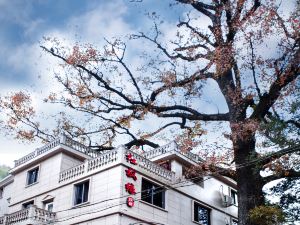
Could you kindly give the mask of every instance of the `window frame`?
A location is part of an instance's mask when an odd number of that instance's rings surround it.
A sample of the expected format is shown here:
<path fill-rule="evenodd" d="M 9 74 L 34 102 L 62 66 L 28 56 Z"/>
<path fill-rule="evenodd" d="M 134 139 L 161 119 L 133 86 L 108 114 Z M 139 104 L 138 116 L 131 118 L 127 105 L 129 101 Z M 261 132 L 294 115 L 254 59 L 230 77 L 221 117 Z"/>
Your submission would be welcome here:
<path fill-rule="evenodd" d="M 76 207 L 81 205 L 88 204 L 90 199 L 90 195 L 91 183 L 91 179 L 87 179 L 85 180 L 84 180 L 77 182 L 73 184 L 72 205 L 72 207 Z M 86 201 L 79 203 L 76 204 L 76 186 L 86 183 L 87 182 L 88 182 L 87 199 Z M 84 194 L 84 189 L 83 192 Z"/>
<path fill-rule="evenodd" d="M 147 179 L 143 177 L 142 176 L 141 183 L 141 192 L 140 201 L 144 203 L 152 206 L 162 210 L 166 210 L 167 208 L 166 200 L 167 192 L 163 185 L 159 184 L 158 183 L 151 180 Z M 145 181 L 151 184 L 162 188 L 163 189 L 162 194 L 163 192 L 163 197 L 162 206 L 157 205 L 153 203 L 153 191 L 152 189 L 151 198 L 152 202 L 149 202 L 143 199 L 143 191 L 142 187 L 143 181 Z"/>
<path fill-rule="evenodd" d="M 209 207 L 205 205 L 204 204 L 194 200 L 192 200 L 192 222 L 202 225 L 204 225 L 198 221 L 195 220 L 195 204 L 196 204 L 202 207 L 203 208 L 208 210 L 208 225 L 211 225 L 211 216 L 212 208 Z"/>
<path fill-rule="evenodd" d="M 44 210 L 51 212 L 53 212 L 53 209 L 54 205 L 53 201 L 45 203 L 44 204 Z M 49 210 L 49 206 L 52 206 L 51 210 Z"/>
<path fill-rule="evenodd" d="M 53 212 L 54 202 L 54 198 L 53 198 L 43 201 L 43 209 L 49 211 L 48 208 L 48 206 L 52 204 L 52 211 L 50 212 Z"/>
<path fill-rule="evenodd" d="M 38 166 L 35 166 L 29 169 L 26 174 L 27 174 L 26 179 L 26 187 L 28 187 L 38 183 L 39 182 L 40 174 L 40 165 L 36 165 Z M 30 172 L 31 172 L 35 170 L 37 169 L 37 174 L 36 181 L 32 183 L 29 183 L 29 178 L 30 174 L 29 176 Z"/>
<path fill-rule="evenodd" d="M 238 206 L 238 194 L 237 190 L 233 189 L 234 188 L 229 187 L 229 195 L 233 200 L 233 204 L 234 206 Z M 233 191 L 235 193 L 234 196 L 232 195 Z"/>

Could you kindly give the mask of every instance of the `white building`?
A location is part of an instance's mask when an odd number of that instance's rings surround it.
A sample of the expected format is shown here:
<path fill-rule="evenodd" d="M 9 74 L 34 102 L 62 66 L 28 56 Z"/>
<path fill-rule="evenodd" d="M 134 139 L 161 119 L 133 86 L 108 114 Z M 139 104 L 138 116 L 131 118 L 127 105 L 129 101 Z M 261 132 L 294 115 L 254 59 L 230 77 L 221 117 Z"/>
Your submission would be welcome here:
<path fill-rule="evenodd" d="M 137 154 L 122 147 L 101 154 L 92 151 L 88 148 L 66 137 L 62 137 L 31 153 L 20 159 L 15 161 L 15 166 L 10 172 L 9 176 L 0 181 L 0 224 L 9 225 L 65 224 L 88 225 L 114 225 L 153 224 L 176 225 L 193 225 L 197 224 L 208 225 L 231 225 L 236 224 L 237 215 L 236 196 L 236 184 L 230 179 L 219 176 L 213 176 L 199 177 L 191 181 L 186 180 L 183 175 L 186 168 L 196 164 L 200 160 L 198 156 L 191 153 L 181 153 L 174 142 L 141 155 Z"/>

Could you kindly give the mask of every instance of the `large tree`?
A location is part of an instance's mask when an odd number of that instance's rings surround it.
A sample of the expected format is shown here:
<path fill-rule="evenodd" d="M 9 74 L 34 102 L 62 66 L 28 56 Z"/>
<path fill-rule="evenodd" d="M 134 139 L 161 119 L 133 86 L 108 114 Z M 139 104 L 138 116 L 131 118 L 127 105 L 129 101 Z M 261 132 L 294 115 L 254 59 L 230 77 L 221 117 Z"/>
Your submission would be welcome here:
<path fill-rule="evenodd" d="M 184 151 L 190 150 L 200 143 L 198 138 L 209 133 L 212 124 L 216 123 L 220 130 L 224 130 L 224 137 L 231 142 L 232 160 L 228 157 L 227 170 L 224 163 L 217 170 L 221 173 L 234 176 L 238 186 L 239 225 L 252 225 L 248 215 L 250 210 L 265 203 L 262 188 L 267 182 L 285 177 L 299 177 L 286 155 L 300 150 L 296 148 L 274 152 L 265 156 L 260 149 L 266 145 L 277 144 L 281 146 L 297 142 L 299 138 L 299 108 L 295 108 L 300 85 L 300 50 L 299 45 L 300 39 L 299 4 L 295 1 L 294 11 L 283 11 L 281 2 L 270 0 L 176 0 L 177 7 L 188 7 L 189 13 L 178 22 L 174 37 L 164 35 L 166 31 L 160 29 L 159 17 L 154 13 L 149 15 L 154 21 L 152 32 L 132 34 L 129 42 L 137 42 L 135 52 L 142 48 L 142 58 L 133 62 L 128 61 L 126 43 L 120 40 L 108 41 L 102 50 L 89 45 L 76 45 L 71 49 L 66 48 L 55 39 L 47 39 L 42 49 L 47 53 L 61 60 L 64 73 L 55 73 L 55 78 L 64 88 L 64 93 L 53 93 L 45 100 L 52 103 L 59 103 L 83 116 L 78 120 L 71 120 L 67 114 L 62 113 L 57 127 L 53 131 L 42 128 L 41 124 L 35 121 L 36 117 L 35 111 L 30 105 L 30 95 L 22 92 L 1 99 L 1 105 L 9 114 L 4 128 L 16 132 L 18 138 L 33 140 L 35 136 L 47 141 L 54 138 L 61 128 L 68 135 L 81 140 L 97 150 L 111 150 L 119 136 L 128 135 L 123 144 L 128 147 L 147 145 L 153 147 L 159 147 L 154 138 L 165 133 L 177 132 L 177 140 Z M 201 101 L 207 94 L 208 87 L 215 88 L 221 97 L 215 103 L 216 111 L 204 109 Z M 139 125 L 148 120 L 155 121 L 149 126 Z M 209 153 L 211 163 L 216 164 L 217 157 L 212 157 Z M 267 175 L 261 176 L 261 170 L 268 170 Z M 139 45 L 146 45 L 144 49 Z M 227 157 L 218 157 L 223 160 Z"/>

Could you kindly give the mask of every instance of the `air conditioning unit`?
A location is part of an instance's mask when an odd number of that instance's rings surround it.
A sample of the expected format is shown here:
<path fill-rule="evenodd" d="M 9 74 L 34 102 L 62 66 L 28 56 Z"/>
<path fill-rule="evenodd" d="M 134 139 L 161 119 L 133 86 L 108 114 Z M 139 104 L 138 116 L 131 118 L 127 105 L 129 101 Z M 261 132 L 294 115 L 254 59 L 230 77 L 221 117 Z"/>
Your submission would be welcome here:
<path fill-rule="evenodd" d="M 223 205 L 224 207 L 228 207 L 234 204 L 234 200 L 231 196 L 227 195 L 224 195 L 223 198 Z"/>

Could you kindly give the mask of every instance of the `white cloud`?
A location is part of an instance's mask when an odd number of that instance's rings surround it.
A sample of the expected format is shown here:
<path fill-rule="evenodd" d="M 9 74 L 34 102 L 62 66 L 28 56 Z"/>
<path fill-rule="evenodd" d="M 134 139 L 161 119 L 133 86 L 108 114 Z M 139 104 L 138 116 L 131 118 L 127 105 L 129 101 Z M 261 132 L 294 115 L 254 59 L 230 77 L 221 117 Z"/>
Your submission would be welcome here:
<path fill-rule="evenodd" d="M 28 76 L 23 80 L 30 80 L 31 85 L 17 85 L 14 83 L 0 83 L 0 95 L 4 95 L 5 93 L 14 91 L 34 89 L 33 97 L 35 106 L 38 112 L 42 110 L 48 113 L 55 112 L 57 107 L 50 104 L 42 104 L 43 95 L 60 90 L 62 88 L 53 81 L 53 72 L 62 72 L 62 68 L 58 67 L 59 61 L 55 58 L 43 53 L 38 43 L 24 43 L 13 48 L 7 45 L 0 40 L 2 46 L 7 46 L 1 56 L 6 58 L 8 66 L 14 71 L 21 76 Z M 114 1 L 113 3 L 101 4 L 80 16 L 71 18 L 66 22 L 65 26 L 59 29 L 49 29 L 43 34 L 39 36 L 55 37 L 62 41 L 65 46 L 70 47 L 79 39 L 83 42 L 97 44 L 103 44 L 104 37 L 111 38 L 117 36 L 127 35 L 132 31 L 129 24 L 124 21 L 123 16 L 127 9 L 122 1 Z M 0 5 L 7 8 L 7 13 L 0 16 L 0 20 L 7 16 L 14 17 L 15 22 L 25 27 L 25 35 L 31 35 L 36 32 L 38 25 L 44 21 L 39 20 L 31 21 L 27 17 L 31 9 L 29 4 L 25 6 L 21 6 L 16 2 L 12 2 L 0 0 Z M 12 140 L 6 137 L 0 137 L 1 153 L 1 159 L 0 164 L 7 164 L 11 166 L 13 164 L 13 160 L 21 157 L 29 152 L 34 150 L 39 144 L 32 144 L 28 145 L 18 144 L 16 140 Z M 48 120 L 45 125 L 50 124 Z M 5 73 L 0 76 L 7 76 Z M 8 14 L 13 11 L 13 14 L 9 15 Z"/>

